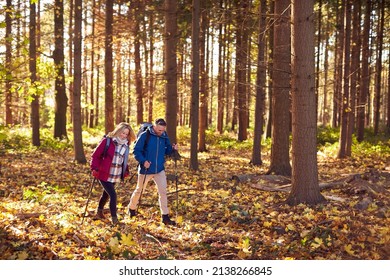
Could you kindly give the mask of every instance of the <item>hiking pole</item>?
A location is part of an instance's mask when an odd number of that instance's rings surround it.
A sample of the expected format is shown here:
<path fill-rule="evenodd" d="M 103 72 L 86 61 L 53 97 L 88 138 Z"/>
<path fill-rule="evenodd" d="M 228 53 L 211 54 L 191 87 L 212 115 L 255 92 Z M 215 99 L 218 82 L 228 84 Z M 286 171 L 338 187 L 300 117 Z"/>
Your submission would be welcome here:
<path fill-rule="evenodd" d="M 177 219 L 178 205 L 178 182 L 177 167 L 177 159 L 176 156 L 174 160 L 175 162 L 175 176 L 176 192 L 176 217 Z"/>
<path fill-rule="evenodd" d="M 145 168 L 145 172 L 142 186 L 141 191 L 141 192 L 138 203 L 136 211 L 137 210 L 138 212 L 138 207 L 140 206 L 141 202 L 141 200 L 143 192 L 145 185 L 144 187 L 145 183 L 147 174 L 148 168 Z"/>
<path fill-rule="evenodd" d="M 173 152 L 172 156 L 171 156 L 174 161 L 174 174 L 176 190 L 176 218 L 177 220 L 178 210 L 178 202 L 179 198 L 178 197 L 178 182 L 177 165 L 177 160 L 181 159 L 180 158 L 180 153 L 179 155 L 178 150 L 174 149 Z M 176 144 L 172 145 L 175 146 Z"/>
<path fill-rule="evenodd" d="M 131 176 L 129 180 L 130 184 L 131 182 L 131 181 L 133 178 L 137 173 L 138 172 L 134 172 Z"/>
<path fill-rule="evenodd" d="M 93 181 L 92 181 L 88 196 L 86 204 L 85 209 L 81 223 L 81 225 L 83 224 L 85 216 L 89 202 L 92 191 L 96 181 L 97 180 L 96 177 L 93 177 Z"/>

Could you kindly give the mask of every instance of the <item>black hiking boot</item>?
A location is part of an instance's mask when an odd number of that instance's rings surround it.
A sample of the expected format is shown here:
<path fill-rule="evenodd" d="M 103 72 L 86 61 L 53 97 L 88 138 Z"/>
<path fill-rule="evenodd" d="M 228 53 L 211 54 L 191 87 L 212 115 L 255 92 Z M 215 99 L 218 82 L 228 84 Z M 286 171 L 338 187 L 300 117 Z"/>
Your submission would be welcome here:
<path fill-rule="evenodd" d="M 130 217 L 131 218 L 136 216 L 137 215 L 136 210 L 129 209 L 128 213 Z"/>
<path fill-rule="evenodd" d="M 112 217 L 112 222 L 113 226 L 115 226 L 119 224 L 119 221 L 117 217 Z"/>
<path fill-rule="evenodd" d="M 103 209 L 98 209 L 97 211 L 97 215 L 96 213 L 97 218 L 102 219 L 102 220 L 106 218 L 105 217 L 103 213 Z"/>
<path fill-rule="evenodd" d="M 170 225 L 175 226 L 176 224 L 176 222 L 170 219 L 169 215 L 167 214 L 163 215 L 162 216 L 162 222 L 166 225 Z"/>

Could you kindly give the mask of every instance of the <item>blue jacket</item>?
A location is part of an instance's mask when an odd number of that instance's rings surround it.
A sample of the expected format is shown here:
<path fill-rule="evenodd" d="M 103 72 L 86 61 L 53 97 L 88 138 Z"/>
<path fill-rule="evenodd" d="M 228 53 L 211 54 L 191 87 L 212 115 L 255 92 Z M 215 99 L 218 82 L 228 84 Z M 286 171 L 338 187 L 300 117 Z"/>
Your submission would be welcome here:
<path fill-rule="evenodd" d="M 142 174 L 155 174 L 160 172 L 164 170 L 165 158 L 166 155 L 170 155 L 172 153 L 173 149 L 167 134 L 165 131 L 161 136 L 156 135 L 152 127 L 148 127 L 147 130 L 140 134 L 136 142 L 134 147 L 133 152 L 135 158 L 139 163 L 138 171 Z M 143 165 L 145 161 L 151 162 L 150 168 L 146 171 Z M 147 133 L 150 133 L 148 142 L 145 147 L 145 142 L 147 137 Z"/>

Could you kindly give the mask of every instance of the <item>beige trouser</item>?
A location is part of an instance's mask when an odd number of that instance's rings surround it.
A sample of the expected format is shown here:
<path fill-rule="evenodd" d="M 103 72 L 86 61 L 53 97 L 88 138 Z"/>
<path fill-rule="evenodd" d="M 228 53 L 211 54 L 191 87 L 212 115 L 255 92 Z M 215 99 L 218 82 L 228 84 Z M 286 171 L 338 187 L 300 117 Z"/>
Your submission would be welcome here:
<path fill-rule="evenodd" d="M 167 183 L 165 171 L 164 170 L 156 174 L 147 174 L 145 178 L 145 174 L 138 174 L 138 179 L 136 188 L 133 193 L 130 200 L 129 208 L 134 210 L 138 208 L 137 207 L 142 192 L 142 188 L 146 188 L 145 187 L 152 178 L 157 187 L 159 196 L 159 201 L 160 209 L 162 214 L 169 214 L 169 211 L 167 197 Z M 145 185 L 142 186 L 143 182 Z M 144 182 L 145 179 L 145 183 Z"/>

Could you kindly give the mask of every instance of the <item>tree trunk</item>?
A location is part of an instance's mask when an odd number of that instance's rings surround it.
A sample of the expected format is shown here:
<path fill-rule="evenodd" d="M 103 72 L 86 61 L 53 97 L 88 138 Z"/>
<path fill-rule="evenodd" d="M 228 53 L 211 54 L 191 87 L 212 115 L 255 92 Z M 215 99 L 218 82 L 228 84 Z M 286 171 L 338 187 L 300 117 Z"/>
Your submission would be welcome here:
<path fill-rule="evenodd" d="M 360 39 L 360 31 L 361 27 L 360 24 L 361 20 L 360 13 L 360 0 L 354 0 L 353 10 L 352 29 L 352 37 L 351 60 L 351 64 L 350 85 L 351 83 L 350 92 L 350 104 L 351 112 L 349 115 L 347 131 L 347 148 L 346 153 L 350 155 L 352 154 L 352 147 L 353 135 L 355 127 L 355 118 L 356 106 L 358 90 L 359 88 L 358 83 L 360 72 L 360 46 L 361 48 Z"/>
<path fill-rule="evenodd" d="M 191 146 L 190 155 L 189 168 L 193 170 L 198 170 L 198 140 L 199 118 L 199 35 L 200 5 L 199 0 L 192 0 L 192 35 L 191 39 L 192 43 L 192 64 L 191 79 L 192 83 L 191 92 Z"/>
<path fill-rule="evenodd" d="M 56 70 L 55 89 L 55 114 L 54 137 L 59 139 L 67 138 L 67 131 L 66 127 L 67 121 L 66 117 L 67 107 L 68 98 L 67 98 L 65 85 L 64 64 L 65 60 L 64 55 L 64 16 L 63 18 L 64 11 L 63 0 L 55 0 L 54 15 L 54 20 L 55 26 L 54 30 L 55 34 L 55 47 L 53 55 Z"/>
<path fill-rule="evenodd" d="M 370 54 L 369 43 L 370 28 L 371 10 L 371 1 L 367 0 L 365 6 L 364 27 L 362 41 L 362 52 L 361 81 L 361 85 L 358 100 L 358 110 L 357 115 L 358 119 L 357 124 L 357 140 L 360 142 L 364 140 L 365 117 L 366 115 L 367 98 L 369 95 L 369 83 L 370 79 L 369 72 L 369 58 Z"/>
<path fill-rule="evenodd" d="M 379 130 L 380 116 L 381 98 L 382 76 L 382 58 L 384 26 L 385 14 L 385 1 L 383 0 L 378 4 L 378 14 L 380 14 L 378 21 L 378 27 L 377 32 L 378 36 L 377 41 L 377 46 L 376 48 L 377 52 L 376 59 L 375 84 L 374 107 L 374 135 L 378 135 Z"/>
<path fill-rule="evenodd" d="M 149 85 L 150 77 L 152 74 L 150 69 L 149 71 L 149 59 L 150 51 L 147 44 L 148 40 L 148 28 L 151 29 L 154 27 L 149 25 L 146 20 L 151 16 L 146 12 L 145 1 L 140 1 L 140 10 L 139 14 L 144 15 L 140 21 L 140 25 L 142 25 L 140 37 L 141 39 L 141 43 L 144 49 L 143 54 L 143 67 L 144 73 L 143 78 L 144 76 L 143 97 L 144 111 L 145 119 L 152 122 L 153 120 L 153 115 L 149 120 L 150 114 L 150 107 L 149 109 L 150 102 L 149 95 L 150 97 Z"/>
<path fill-rule="evenodd" d="M 106 133 L 114 129 L 114 118 L 113 83 L 113 45 L 112 47 L 113 41 L 113 0 L 106 0 L 106 8 L 105 31 L 105 70 L 104 68 L 105 76 L 105 127 Z"/>
<path fill-rule="evenodd" d="M 248 7 L 249 5 L 248 0 L 241 0 L 238 5 L 238 9 L 237 22 L 238 23 L 236 36 L 237 40 L 236 53 L 237 51 L 236 68 L 236 90 L 237 102 L 234 102 L 237 104 L 238 132 L 238 141 L 243 141 L 247 139 L 247 129 L 248 125 L 247 123 L 248 105 L 247 94 L 246 90 L 247 78 L 247 55 L 249 35 L 248 34 L 249 32 L 244 21 L 248 21 L 249 14 L 248 11 Z"/>
<path fill-rule="evenodd" d="M 272 103 L 273 97 L 273 71 L 274 49 L 274 29 L 276 28 L 269 28 L 269 41 L 268 39 L 269 44 L 268 53 L 269 51 L 268 60 L 268 66 L 269 64 L 268 70 L 267 68 L 269 78 L 268 81 L 268 110 L 267 125 L 265 138 L 271 138 L 272 136 L 272 129 L 273 117 L 272 119 L 273 109 Z M 270 14 L 274 14 L 274 10 L 275 2 L 271 1 L 270 8 L 269 7 Z M 274 17 L 271 21 L 273 25 L 274 21 Z"/>
<path fill-rule="evenodd" d="M 226 116 L 225 118 L 227 126 L 230 122 L 231 123 L 233 127 L 233 113 L 234 109 L 231 109 L 232 100 L 234 99 L 234 94 L 231 79 L 232 70 L 231 59 L 231 54 L 232 50 L 229 46 L 231 43 L 233 35 L 231 34 L 232 32 L 232 27 L 231 20 L 229 17 L 229 24 L 225 24 L 225 31 L 226 37 L 225 41 L 226 43 L 224 57 L 224 61 L 226 61 L 226 69 L 225 74 L 226 72 L 225 86 L 226 90 L 225 91 Z M 232 3 L 228 8 L 232 9 Z"/>
<path fill-rule="evenodd" d="M 114 59 L 114 64 L 117 64 L 113 67 L 116 69 L 116 75 L 115 79 L 116 85 L 115 89 L 116 93 L 114 96 L 115 96 L 115 107 L 114 112 L 115 110 L 115 123 L 117 124 L 125 121 L 124 114 L 123 106 L 125 105 L 124 100 L 123 94 L 122 79 L 122 72 L 124 56 L 122 55 L 117 55 L 115 61 Z M 115 52 L 120 54 L 123 52 L 122 49 L 122 40 L 116 40 Z M 122 17 L 121 10 L 121 5 L 119 5 L 117 13 L 117 15 L 120 19 Z"/>
<path fill-rule="evenodd" d="M 98 104 L 95 101 L 94 75 L 96 67 L 95 62 L 95 53 L 96 31 L 95 33 L 96 26 L 95 21 L 96 23 L 96 0 L 92 0 L 92 14 L 91 41 L 92 39 L 91 46 L 91 61 L 90 82 L 90 86 L 91 90 L 90 95 L 90 99 L 91 107 L 89 111 L 89 127 L 92 128 L 95 126 L 96 109 Z M 100 92 L 96 91 L 96 96 L 98 96 Z"/>
<path fill-rule="evenodd" d="M 127 88 L 127 92 L 130 93 L 132 89 L 132 81 L 131 76 L 132 78 L 131 63 L 130 55 L 129 53 L 128 61 L 128 65 L 129 65 L 128 69 L 127 78 L 127 84 L 128 84 Z M 131 111 L 132 105 L 132 101 L 131 94 L 127 94 L 127 108 L 126 113 L 127 111 L 127 118 L 126 120 L 129 124 L 131 120 L 131 115 L 132 109 Z"/>
<path fill-rule="evenodd" d="M 119 123 L 125 121 L 124 117 L 123 116 L 123 109 L 124 103 L 122 87 L 122 59 L 120 55 L 116 60 L 117 65 L 116 66 L 116 85 L 115 106 L 115 113 L 116 119 L 115 123 Z M 117 40 L 119 41 L 117 47 L 118 52 L 120 51 L 121 47 L 119 42 L 121 41 Z"/>
<path fill-rule="evenodd" d="M 225 11 L 222 15 L 222 20 L 218 24 L 218 42 L 219 40 L 218 49 L 218 75 L 217 80 L 218 84 L 217 103 L 217 130 L 221 135 L 223 132 L 223 126 L 224 104 L 224 66 L 223 53 L 225 42 L 224 44 L 223 26 L 225 18 Z M 220 0 L 219 4 L 219 8 L 223 11 L 223 0 Z"/>
<path fill-rule="evenodd" d="M 208 100 L 207 83 L 206 60 L 206 43 L 207 21 L 207 12 L 205 2 L 201 0 L 200 6 L 201 14 L 200 39 L 199 43 L 200 55 L 200 97 L 199 120 L 199 129 L 198 133 L 199 137 L 198 146 L 198 152 L 206 152 L 206 138 L 207 116 L 207 104 Z"/>
<path fill-rule="evenodd" d="M 101 57 L 100 52 L 97 57 L 96 77 L 96 100 L 95 105 L 96 103 L 95 118 L 95 125 L 96 127 L 99 123 L 100 107 L 100 97 L 99 99 L 100 94 L 98 93 L 100 93 L 99 88 L 100 90 L 100 71 Z"/>
<path fill-rule="evenodd" d="M 143 84 L 141 64 L 140 41 L 140 16 L 139 12 L 140 6 L 140 0 L 137 0 L 133 2 L 134 7 L 132 16 L 134 21 L 133 33 L 134 39 L 134 53 L 135 75 L 135 86 L 136 92 L 137 124 L 141 124 L 145 120 L 143 115 L 144 111 L 143 102 Z"/>
<path fill-rule="evenodd" d="M 320 76 L 320 63 L 321 59 L 319 58 L 323 57 L 322 53 L 321 52 L 321 46 L 323 30 L 322 22 L 323 18 L 322 10 L 323 8 L 322 0 L 318 0 L 318 17 L 317 15 L 318 24 L 316 28 L 317 31 L 318 29 L 317 44 L 317 52 L 318 52 L 316 56 L 316 83 L 315 87 L 316 91 L 316 98 L 317 118 L 318 116 L 318 112 L 322 112 L 318 109 L 319 104 Z"/>
<path fill-rule="evenodd" d="M 148 88 L 149 88 L 148 93 L 148 121 L 152 123 L 153 117 L 153 103 L 155 87 L 155 82 L 153 73 L 154 65 L 154 18 L 153 14 L 150 15 L 149 30 L 149 41 L 150 39 L 149 46 L 150 51 L 149 62 L 149 66 L 150 72 Z"/>
<path fill-rule="evenodd" d="M 10 50 L 11 51 L 11 55 L 16 55 L 16 57 L 20 57 L 20 55 L 23 49 L 21 48 L 23 38 L 25 38 L 27 33 L 25 28 L 23 28 L 22 19 L 21 17 L 17 17 L 15 20 L 16 31 L 15 46 L 16 50 L 15 54 Z M 13 111 L 13 123 L 26 123 L 27 114 L 27 110 L 18 110 L 17 112 Z M 20 101 L 21 97 L 19 93 L 15 93 L 14 95 L 13 93 L 13 101 L 19 105 Z M 28 73 L 29 64 L 28 63 L 24 63 L 20 69 L 26 73 Z M 16 6 L 16 10 L 22 13 L 21 2 L 21 0 L 18 0 Z M 12 5 L 12 3 L 10 0 L 10 4 Z M 24 8 L 24 11 L 26 11 L 26 8 Z M 7 58 L 7 54 L 6 52 L 6 56 Z"/>
<path fill-rule="evenodd" d="M 6 73 L 5 74 L 5 103 L 6 121 L 6 125 L 13 125 L 13 113 L 12 94 L 11 90 L 12 84 L 12 73 L 11 69 L 12 53 L 12 21 L 11 17 L 13 12 L 13 6 L 11 0 L 7 0 L 6 15 L 6 20 L 5 18 L 6 25 L 5 44 L 6 52 L 5 65 L 5 69 Z"/>
<path fill-rule="evenodd" d="M 386 122 L 387 129 L 387 133 L 390 134 L 390 70 L 389 70 L 388 74 L 387 89 L 388 87 L 387 96 L 387 124 Z M 388 58 L 388 65 L 390 65 L 390 55 Z M 389 50 L 387 51 L 390 51 L 390 46 L 389 44 Z"/>
<path fill-rule="evenodd" d="M 336 49 L 335 54 L 335 60 L 334 83 L 333 108 L 332 127 L 336 127 L 339 126 L 340 120 L 340 108 L 342 92 L 343 57 L 344 33 L 344 7 L 340 10 L 338 0 L 337 0 L 335 6 L 336 4 L 336 8 L 337 26 L 336 24 L 337 31 L 335 49 Z M 344 5 L 342 3 L 342 8 Z"/>
<path fill-rule="evenodd" d="M 88 71 L 87 70 L 89 65 L 88 60 L 89 62 L 88 55 L 88 49 L 87 44 L 82 44 L 84 48 L 82 52 L 83 56 L 82 61 L 82 89 L 81 91 L 82 95 L 81 99 L 86 103 L 88 103 L 89 95 Z M 81 106 L 82 118 L 82 126 L 84 123 L 87 127 L 88 126 L 89 118 L 89 113 L 88 106 L 83 106 L 82 108 Z M 88 34 L 89 29 L 87 20 L 84 20 L 83 30 L 82 33 L 84 34 Z M 83 18 L 86 19 L 88 18 L 88 9 L 84 9 L 84 13 Z"/>
<path fill-rule="evenodd" d="M 289 205 L 297 205 L 301 203 L 314 204 L 325 202 L 325 198 L 321 195 L 318 180 L 317 154 L 316 143 L 316 121 L 315 72 L 314 50 L 315 26 L 313 18 L 314 0 L 292 0 L 292 19 L 293 23 L 292 36 L 292 51 L 293 55 L 292 64 L 292 168 L 292 189 L 286 201 Z"/>
<path fill-rule="evenodd" d="M 75 160 L 79 163 L 87 163 L 85 156 L 83 147 L 82 134 L 82 127 L 81 104 L 82 73 L 81 63 L 82 53 L 82 0 L 75 0 L 75 8 L 74 10 L 75 14 L 74 19 L 75 23 L 74 34 L 74 73 L 73 104 L 73 124 L 74 144 Z"/>
<path fill-rule="evenodd" d="M 275 7 L 274 40 L 273 80 L 273 87 L 272 106 L 273 110 L 272 117 L 273 122 L 272 129 L 271 165 L 268 174 L 273 173 L 277 175 L 291 176 L 291 167 L 289 157 L 290 114 L 290 75 L 291 71 L 290 64 L 291 59 L 290 54 L 291 49 L 290 36 L 290 0 L 275 0 Z"/>
<path fill-rule="evenodd" d="M 32 139 L 32 144 L 35 146 L 40 146 L 40 126 L 39 103 L 39 99 L 37 81 L 37 60 L 36 37 L 36 6 L 35 2 L 30 2 L 30 15 L 29 30 L 30 28 L 29 37 L 29 68 L 30 72 L 31 86 L 34 90 L 34 93 L 32 93 L 31 112 Z"/>
<path fill-rule="evenodd" d="M 177 127 L 178 96 L 177 91 L 177 56 L 176 52 L 177 48 L 177 0 L 165 0 L 165 19 L 166 23 L 165 28 L 165 64 L 166 82 L 165 87 L 166 101 L 165 99 L 166 109 L 165 113 L 166 117 L 166 120 L 168 124 L 167 128 L 167 132 L 173 144 L 177 141 L 176 129 Z"/>
<path fill-rule="evenodd" d="M 263 133 L 264 121 L 265 102 L 266 74 L 265 54 L 266 30 L 266 0 L 262 0 L 259 6 L 259 18 L 260 16 L 259 25 L 258 45 L 257 66 L 257 76 L 256 89 L 255 112 L 255 121 L 253 147 L 252 154 L 252 158 L 251 162 L 255 165 L 262 165 L 261 152 L 261 137 Z"/>
<path fill-rule="evenodd" d="M 325 40 L 325 44 L 324 51 L 325 51 L 324 58 L 324 80 L 323 93 L 323 97 L 324 101 L 322 111 L 323 111 L 322 115 L 323 117 L 322 122 L 323 126 L 328 126 L 330 121 L 330 109 L 328 105 L 328 88 L 329 60 L 329 55 L 330 49 L 329 51 L 330 24 L 331 26 L 330 19 L 330 13 L 328 10 L 327 17 L 327 21 L 325 35 L 326 36 Z"/>
<path fill-rule="evenodd" d="M 338 158 L 341 159 L 351 155 L 347 152 L 348 150 L 348 145 L 351 144 L 347 141 L 348 133 L 348 124 L 350 112 L 350 85 L 349 81 L 350 77 L 350 53 L 351 25 L 351 5 L 350 0 L 346 1 L 344 10 L 345 12 L 344 52 L 344 61 L 343 65 L 344 70 L 343 77 L 343 92 L 341 101 L 341 117 L 340 134 L 339 143 Z"/>

